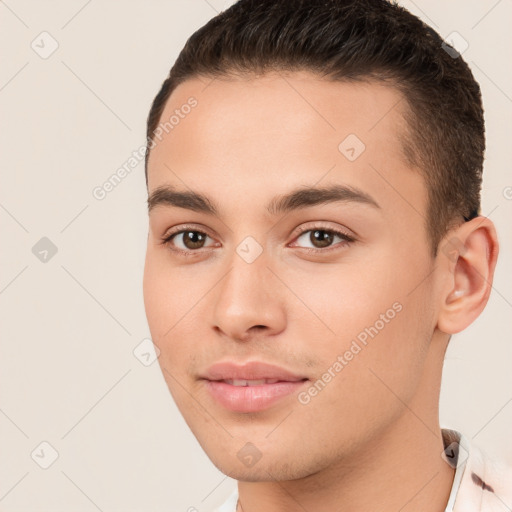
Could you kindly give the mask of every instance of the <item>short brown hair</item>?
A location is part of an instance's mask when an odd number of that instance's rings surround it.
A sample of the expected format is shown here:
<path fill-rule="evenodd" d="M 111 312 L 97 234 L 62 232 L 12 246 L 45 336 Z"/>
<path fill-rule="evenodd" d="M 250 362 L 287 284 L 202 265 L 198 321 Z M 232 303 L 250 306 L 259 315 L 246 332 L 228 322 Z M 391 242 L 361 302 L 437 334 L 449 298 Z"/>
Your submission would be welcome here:
<path fill-rule="evenodd" d="M 437 32 L 402 7 L 385 0 L 240 0 L 196 31 L 187 41 L 152 104 L 147 121 L 147 141 L 151 142 L 167 101 L 174 89 L 185 80 L 198 77 L 225 77 L 272 71 L 308 70 L 328 80 L 341 81 L 373 81 L 386 82 L 400 90 L 408 104 L 406 119 L 410 134 L 403 143 L 404 155 L 410 164 L 419 168 L 425 180 L 428 192 L 428 205 L 425 225 L 434 257 L 440 241 L 452 225 L 479 216 L 483 158 L 485 147 L 484 120 L 480 88 L 468 66 L 454 48 L 445 43 Z M 148 184 L 149 146 L 146 152 L 145 171 Z"/>

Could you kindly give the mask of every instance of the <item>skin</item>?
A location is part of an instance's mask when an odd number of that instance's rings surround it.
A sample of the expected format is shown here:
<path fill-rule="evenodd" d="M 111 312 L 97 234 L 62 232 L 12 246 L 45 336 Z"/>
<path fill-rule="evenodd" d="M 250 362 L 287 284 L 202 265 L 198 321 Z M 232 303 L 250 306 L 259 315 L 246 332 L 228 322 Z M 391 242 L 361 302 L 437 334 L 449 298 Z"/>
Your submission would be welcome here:
<path fill-rule="evenodd" d="M 328 83 L 305 71 L 233 79 L 195 79 L 184 82 L 172 93 L 161 119 L 167 119 L 193 95 L 199 104 L 152 149 L 149 161 L 148 194 L 164 184 L 205 194 L 220 207 L 221 218 L 177 207 L 160 205 L 150 211 L 148 241 L 144 275 L 144 302 L 152 339 L 161 351 L 159 362 L 170 391 L 184 419 L 215 466 L 238 481 L 240 500 L 244 512 L 309 510 L 354 512 L 364 510 L 415 512 L 445 510 L 455 471 L 443 460 L 438 405 L 443 358 L 451 334 L 464 330 L 481 312 L 489 297 L 498 250 L 494 225 L 484 216 L 454 227 L 441 243 L 456 238 L 456 252 L 441 250 L 435 259 L 430 254 L 425 226 L 427 191 L 419 170 L 408 167 L 399 142 L 407 127 L 402 119 L 406 103 L 395 88 L 374 83 Z M 239 413 L 226 410 L 212 399 L 199 375 L 218 360 L 263 361 L 279 365 L 314 382 L 349 348 L 353 339 L 397 302 L 403 309 L 306 405 L 292 395 L 260 413 Z M 271 217 L 264 207 L 274 197 L 300 186 L 325 186 L 334 184 L 354 186 L 370 195 L 381 208 L 354 202 L 326 203 Z M 208 235 L 202 247 L 186 245 L 180 234 L 167 246 L 160 241 L 172 229 L 185 225 Z M 354 162 L 349 161 L 337 148 L 348 134 L 356 134 L 367 148 Z M 248 235 L 257 240 L 264 252 L 250 265 L 235 250 Z M 313 239 L 314 229 L 343 230 L 357 239 L 349 244 L 336 236 L 327 247 Z M 252 467 L 245 466 L 236 454 L 249 441 L 262 456 Z M 198 253 L 191 257 L 174 252 L 172 248 Z M 313 230 L 301 235 L 296 229 L 302 226 Z M 308 247 L 325 251 L 317 254 L 307 253 Z"/>

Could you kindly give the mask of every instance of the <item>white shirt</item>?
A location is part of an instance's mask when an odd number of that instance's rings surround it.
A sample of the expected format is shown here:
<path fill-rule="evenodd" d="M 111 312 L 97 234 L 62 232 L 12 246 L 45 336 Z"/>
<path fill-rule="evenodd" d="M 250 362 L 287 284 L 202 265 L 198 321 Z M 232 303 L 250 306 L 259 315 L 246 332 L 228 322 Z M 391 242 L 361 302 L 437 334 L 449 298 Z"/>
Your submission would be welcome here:
<path fill-rule="evenodd" d="M 512 468 L 492 458 L 472 443 L 462 434 L 454 430 L 443 428 L 442 433 L 445 451 L 445 459 L 452 467 L 456 469 L 452 486 L 445 512 L 512 512 Z M 238 489 L 236 486 L 225 502 L 211 512 L 236 512 L 236 506 L 238 498 Z"/>

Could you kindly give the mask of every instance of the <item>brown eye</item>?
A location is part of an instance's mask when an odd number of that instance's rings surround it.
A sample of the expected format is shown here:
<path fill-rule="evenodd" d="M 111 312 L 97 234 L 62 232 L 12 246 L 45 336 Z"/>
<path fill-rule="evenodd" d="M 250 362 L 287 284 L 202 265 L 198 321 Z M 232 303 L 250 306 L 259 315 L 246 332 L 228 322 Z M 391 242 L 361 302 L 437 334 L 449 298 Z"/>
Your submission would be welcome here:
<path fill-rule="evenodd" d="M 325 230 L 311 230 L 310 234 L 309 239 L 314 246 L 320 248 L 326 247 L 330 245 L 334 239 L 334 235 L 330 232 Z"/>
<path fill-rule="evenodd" d="M 183 234 L 183 240 L 182 238 L 183 243 L 187 249 L 197 249 L 203 247 L 207 235 L 204 234 L 197 231 L 184 231 Z"/>
<path fill-rule="evenodd" d="M 297 239 L 296 243 L 302 240 L 302 243 L 307 242 L 311 245 L 297 245 L 300 247 L 307 249 L 312 252 L 327 252 L 334 243 L 333 250 L 337 246 L 344 246 L 356 240 L 349 235 L 340 231 L 323 228 L 313 228 L 308 230 L 304 230 Z M 338 243 L 335 243 L 336 239 L 340 239 Z"/>
<path fill-rule="evenodd" d="M 172 250 L 179 252 L 198 252 L 197 250 L 208 246 L 205 245 L 207 238 L 211 238 L 206 233 L 196 230 L 186 229 L 174 233 L 163 239 L 162 243 L 167 246 Z"/>

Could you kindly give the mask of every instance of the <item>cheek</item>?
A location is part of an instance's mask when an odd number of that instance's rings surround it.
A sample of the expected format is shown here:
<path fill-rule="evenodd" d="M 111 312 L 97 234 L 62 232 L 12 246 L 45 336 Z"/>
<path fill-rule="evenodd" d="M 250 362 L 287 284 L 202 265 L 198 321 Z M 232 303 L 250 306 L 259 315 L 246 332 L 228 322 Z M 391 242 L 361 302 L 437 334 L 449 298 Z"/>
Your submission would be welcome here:
<path fill-rule="evenodd" d="M 170 338 L 174 330 L 179 328 L 189 315 L 193 313 L 193 308 L 200 300 L 205 291 L 204 282 L 197 278 L 197 274 L 184 267 L 178 267 L 171 264 L 165 250 L 157 249 L 148 246 L 144 269 L 143 286 L 144 304 L 150 330 L 155 338 Z"/>
<path fill-rule="evenodd" d="M 143 292 L 146 317 L 153 342 L 158 348 L 160 352 L 158 362 L 171 395 L 176 403 L 180 404 L 180 408 L 188 405 L 180 393 L 179 382 L 183 382 L 183 373 L 187 367 L 185 346 L 172 340 L 180 340 L 178 333 L 183 323 L 179 321 L 185 315 L 184 305 L 185 297 L 182 291 L 176 293 L 180 288 L 180 282 L 158 252 L 148 247 L 145 264 L 143 282 Z"/>
<path fill-rule="evenodd" d="M 339 335 L 329 344 L 315 350 L 315 356 L 319 361 L 316 377 L 303 395 L 298 399 L 302 425 L 316 425 L 319 432 L 337 449 L 350 451 L 355 446 L 366 441 L 384 429 L 405 411 L 405 405 L 412 401 L 420 383 L 425 356 L 425 348 L 428 344 L 425 334 L 414 320 L 416 307 L 406 302 L 399 311 L 391 308 L 387 324 L 374 314 L 349 317 L 347 323 L 337 323 Z M 381 311 L 386 314 L 387 308 Z"/>
<path fill-rule="evenodd" d="M 191 266 L 177 266 L 170 263 L 168 255 L 160 249 L 148 247 L 144 269 L 143 286 L 144 303 L 147 320 L 153 342 L 161 350 L 158 360 L 165 379 L 174 397 L 179 391 L 179 384 L 171 376 L 175 376 L 178 381 L 184 383 L 188 377 L 187 372 L 193 365 L 194 357 L 204 351 L 205 336 L 200 335 L 200 331 L 205 332 L 206 320 L 199 312 L 205 303 L 205 295 L 214 283 L 212 272 L 199 276 L 197 271 L 193 271 Z"/>
<path fill-rule="evenodd" d="M 186 317 L 186 304 L 189 293 L 184 293 L 178 276 L 165 261 L 160 252 L 148 247 L 144 269 L 143 286 L 144 303 L 146 316 L 152 339 L 160 351 L 159 362 L 162 369 L 164 378 L 172 385 L 172 380 L 164 369 L 174 374 L 174 368 L 182 359 L 178 345 L 171 343 Z"/>
<path fill-rule="evenodd" d="M 293 270 L 281 269 L 282 277 L 299 300 L 291 296 L 287 301 L 287 306 L 293 316 L 289 320 L 290 328 L 295 322 L 310 335 L 304 334 L 303 340 L 324 337 L 325 342 L 310 348 L 316 353 L 339 353 L 347 349 L 350 341 L 359 335 L 364 341 L 365 331 L 376 323 L 379 331 L 393 322 L 398 315 L 400 294 L 396 287 L 396 280 L 389 270 L 376 262 L 352 261 L 343 264 L 307 266 Z M 379 318 L 385 314 L 385 323 Z"/>
<path fill-rule="evenodd" d="M 339 272 L 327 267 L 319 267 L 313 278 L 311 272 L 304 272 L 289 279 L 290 286 L 314 314 L 304 311 L 303 305 L 298 303 L 294 306 L 305 350 L 311 351 L 319 363 L 315 370 L 320 381 L 318 386 L 323 397 L 318 402 L 326 401 L 319 410 L 328 411 L 327 403 L 336 402 L 341 409 L 349 404 L 363 413 L 362 404 L 373 403 L 380 410 L 398 401 L 389 388 L 405 400 L 411 397 L 419 380 L 432 332 L 429 318 L 425 318 L 428 307 L 428 290 L 421 286 L 414 290 L 420 280 L 417 276 L 427 274 L 416 269 L 407 271 L 384 262 L 384 258 L 360 266 L 340 267 Z M 309 347 L 308 340 L 321 340 Z"/>

